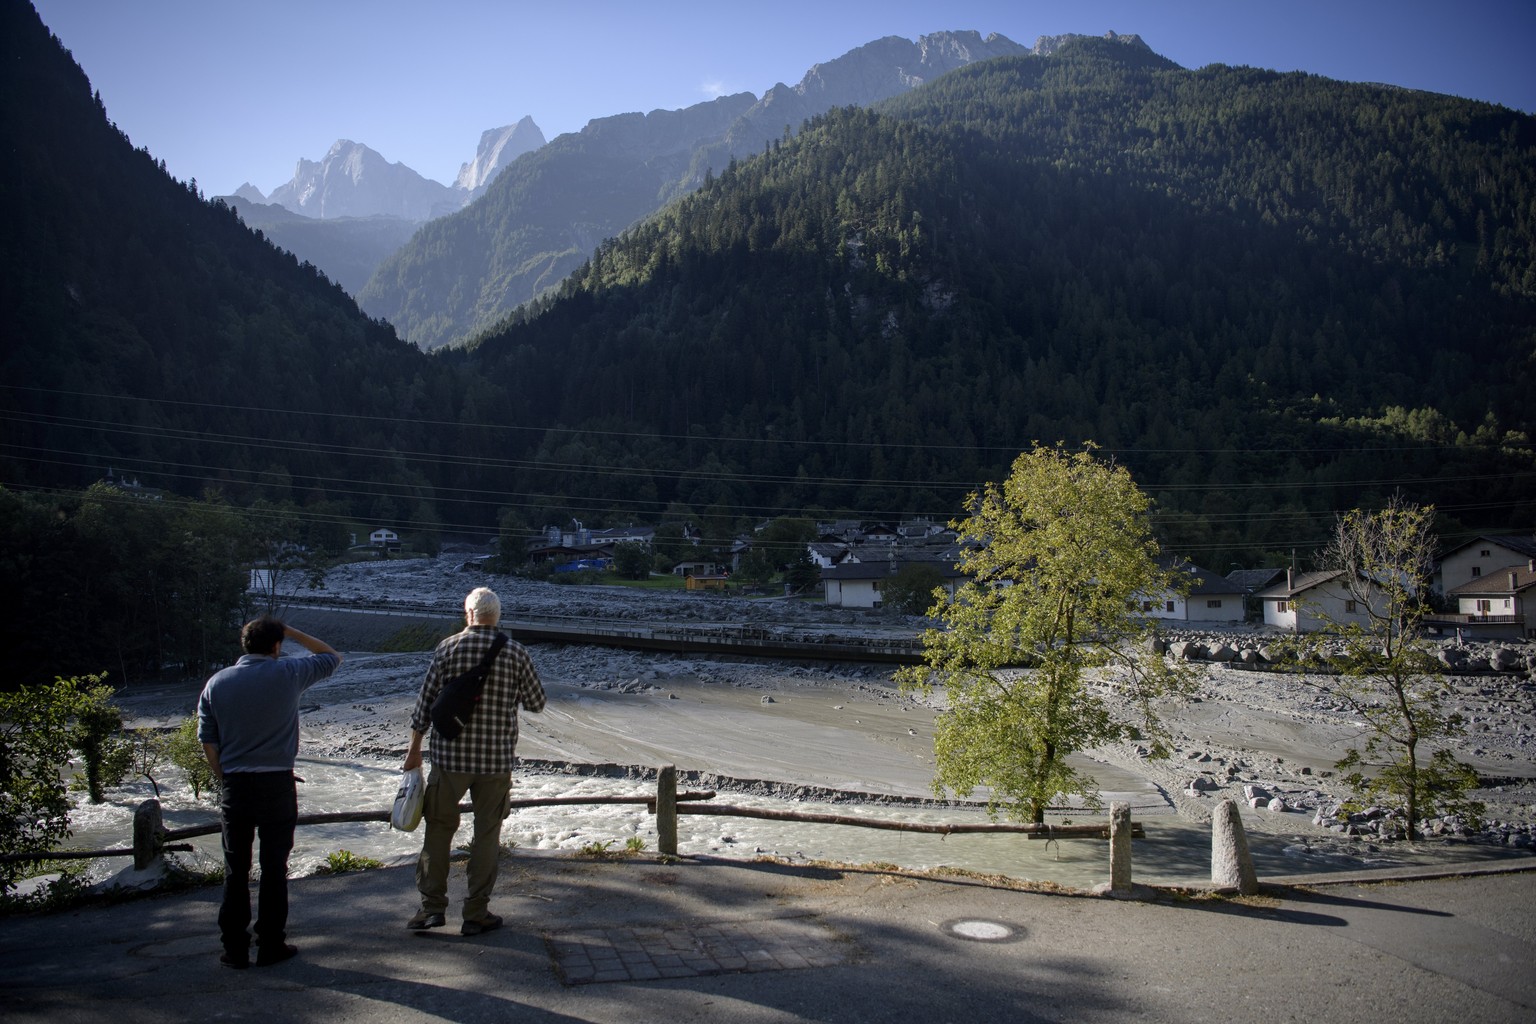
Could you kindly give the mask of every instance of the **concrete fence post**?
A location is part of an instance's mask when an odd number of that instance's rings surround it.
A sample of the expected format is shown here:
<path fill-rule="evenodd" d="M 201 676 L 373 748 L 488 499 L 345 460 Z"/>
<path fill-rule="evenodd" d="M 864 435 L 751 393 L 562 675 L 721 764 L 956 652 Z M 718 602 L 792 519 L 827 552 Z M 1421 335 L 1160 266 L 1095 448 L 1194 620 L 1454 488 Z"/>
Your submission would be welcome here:
<path fill-rule="evenodd" d="M 1115 801 L 1110 804 L 1110 844 L 1111 890 L 1116 893 L 1129 893 L 1132 889 L 1132 828 L 1130 803 Z"/>
<path fill-rule="evenodd" d="M 166 830 L 163 825 L 162 810 L 158 800 L 148 798 L 138 806 L 135 812 L 133 826 L 133 858 L 135 870 L 144 870 L 161 857 Z"/>
<path fill-rule="evenodd" d="M 1259 886 L 1237 803 L 1225 798 L 1215 806 L 1212 825 L 1212 861 L 1211 878 L 1213 886 L 1224 891 L 1237 891 L 1244 895 L 1253 895 L 1259 893 Z"/>
<path fill-rule="evenodd" d="M 677 771 L 675 765 L 661 765 L 658 770 L 655 810 L 658 836 L 658 848 L 660 855 L 677 856 Z"/>

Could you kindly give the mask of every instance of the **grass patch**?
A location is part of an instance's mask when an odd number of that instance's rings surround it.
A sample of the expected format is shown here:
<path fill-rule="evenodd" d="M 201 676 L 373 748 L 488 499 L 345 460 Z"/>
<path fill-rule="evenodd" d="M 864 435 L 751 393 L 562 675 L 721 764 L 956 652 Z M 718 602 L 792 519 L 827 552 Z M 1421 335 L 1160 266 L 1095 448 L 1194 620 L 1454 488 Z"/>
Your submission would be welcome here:
<path fill-rule="evenodd" d="M 653 575 L 643 580 L 614 578 L 609 585 L 632 589 L 659 591 L 680 591 L 686 588 L 686 580 L 682 577 L 669 574 L 663 575 Z"/>
<path fill-rule="evenodd" d="M 444 639 L 455 634 L 458 629 L 445 629 L 442 625 L 431 623 L 417 623 L 399 629 L 378 645 L 378 653 L 409 653 L 431 651 Z"/>
<path fill-rule="evenodd" d="M 357 855 L 348 850 L 342 849 L 328 854 L 323 865 L 316 872 L 323 875 L 331 875 L 380 868 L 384 866 L 382 861 L 370 857 Z"/>

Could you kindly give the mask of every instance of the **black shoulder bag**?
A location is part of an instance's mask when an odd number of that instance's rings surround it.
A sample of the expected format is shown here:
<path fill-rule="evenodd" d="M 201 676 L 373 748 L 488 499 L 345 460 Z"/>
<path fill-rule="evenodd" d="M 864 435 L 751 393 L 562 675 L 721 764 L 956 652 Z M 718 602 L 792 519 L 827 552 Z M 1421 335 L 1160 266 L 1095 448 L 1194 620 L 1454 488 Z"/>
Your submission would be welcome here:
<path fill-rule="evenodd" d="M 498 631 L 490 648 L 474 667 L 447 680 L 430 708 L 430 719 L 434 728 L 444 739 L 453 740 L 458 736 L 471 716 L 481 696 L 484 684 L 492 666 L 509 638 Z"/>

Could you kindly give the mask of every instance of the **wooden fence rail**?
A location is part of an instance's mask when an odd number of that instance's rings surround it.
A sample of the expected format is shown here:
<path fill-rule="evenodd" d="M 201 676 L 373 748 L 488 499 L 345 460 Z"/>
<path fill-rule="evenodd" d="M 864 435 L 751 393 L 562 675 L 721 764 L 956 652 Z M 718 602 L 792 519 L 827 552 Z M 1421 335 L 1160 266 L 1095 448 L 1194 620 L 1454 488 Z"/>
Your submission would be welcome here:
<path fill-rule="evenodd" d="M 511 807 L 643 804 L 657 819 L 658 853 L 672 858 L 678 855 L 677 820 L 680 815 L 728 816 L 812 824 L 824 824 L 930 834 L 1023 834 L 1033 839 L 1101 838 L 1110 840 L 1112 892 L 1130 889 L 1130 838 L 1145 836 L 1140 825 L 1130 821 L 1129 804 L 1113 802 L 1108 822 L 1070 825 L 1023 823 L 931 823 L 702 803 L 718 795 L 713 791 L 676 791 L 676 766 L 665 765 L 658 768 L 656 793 L 652 796 L 597 796 L 512 799 Z M 190 850 L 190 845 L 167 845 L 177 841 L 220 833 L 218 822 L 169 830 L 163 826 L 159 801 L 144 800 L 135 813 L 133 847 L 89 851 L 67 850 L 2 855 L 0 862 L 38 862 L 46 860 L 133 856 L 136 868 L 145 868 L 167 850 Z M 391 809 L 303 814 L 296 819 L 299 826 L 390 821 Z M 473 810 L 471 803 L 460 804 L 460 812 Z"/>

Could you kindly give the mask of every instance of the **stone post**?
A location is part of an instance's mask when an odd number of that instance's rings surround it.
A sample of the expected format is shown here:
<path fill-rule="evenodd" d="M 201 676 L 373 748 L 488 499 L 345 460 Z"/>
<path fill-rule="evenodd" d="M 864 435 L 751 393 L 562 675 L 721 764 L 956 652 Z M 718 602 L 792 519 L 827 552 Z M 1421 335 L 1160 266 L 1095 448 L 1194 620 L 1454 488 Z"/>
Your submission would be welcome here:
<path fill-rule="evenodd" d="M 1244 895 L 1258 894 L 1259 887 L 1237 804 L 1229 799 L 1223 799 L 1213 810 L 1211 883 L 1221 891 L 1237 891 Z"/>
<path fill-rule="evenodd" d="M 135 811 L 133 829 L 134 870 L 143 871 L 161 857 L 165 833 L 160 802 L 154 799 L 149 799 L 142 802 Z"/>
<path fill-rule="evenodd" d="M 1132 890 L 1132 828 L 1130 803 L 1115 801 L 1110 804 L 1110 866 L 1111 874 L 1110 891 L 1117 894 L 1129 894 Z"/>
<path fill-rule="evenodd" d="M 677 776 L 675 764 L 659 766 L 658 772 L 655 810 L 657 823 L 659 853 L 666 856 L 677 856 Z"/>

